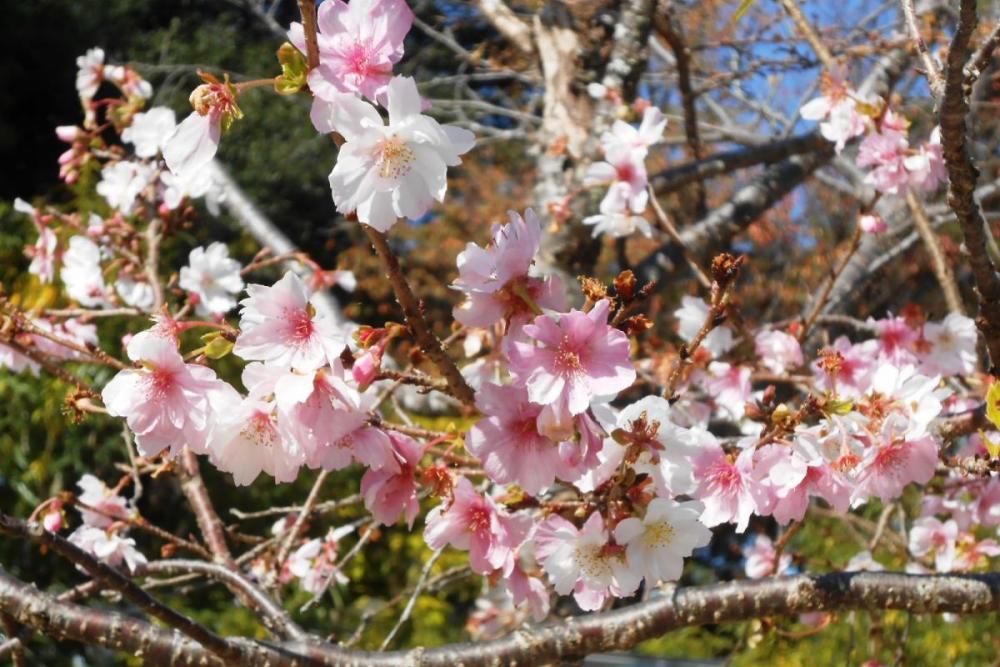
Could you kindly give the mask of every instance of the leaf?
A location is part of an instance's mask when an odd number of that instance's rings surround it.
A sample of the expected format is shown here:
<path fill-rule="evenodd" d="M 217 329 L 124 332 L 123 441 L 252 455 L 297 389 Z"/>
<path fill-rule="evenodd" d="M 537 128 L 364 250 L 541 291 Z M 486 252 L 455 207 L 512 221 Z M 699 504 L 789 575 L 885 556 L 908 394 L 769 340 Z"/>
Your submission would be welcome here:
<path fill-rule="evenodd" d="M 275 78 L 274 83 L 275 90 L 280 94 L 287 95 L 296 93 L 305 88 L 307 82 L 308 68 L 306 60 L 302 53 L 291 44 L 286 42 L 277 50 L 277 57 L 282 69 L 282 74 Z"/>
<path fill-rule="evenodd" d="M 755 2 L 755 0 L 741 0 L 740 4 L 733 16 L 730 20 L 731 23 L 735 23 L 741 19 Z"/>
<path fill-rule="evenodd" d="M 1000 430 L 1000 381 L 996 381 L 991 387 L 986 397 L 986 417 Z"/>

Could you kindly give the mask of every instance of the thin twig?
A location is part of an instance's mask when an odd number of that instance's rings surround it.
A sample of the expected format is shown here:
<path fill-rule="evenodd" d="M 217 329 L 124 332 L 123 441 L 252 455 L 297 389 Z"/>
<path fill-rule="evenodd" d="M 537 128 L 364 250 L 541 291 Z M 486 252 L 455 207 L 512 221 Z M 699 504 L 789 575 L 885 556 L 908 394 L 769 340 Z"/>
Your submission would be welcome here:
<path fill-rule="evenodd" d="M 424 317 L 421 305 L 413 293 L 402 271 L 396 256 L 389 246 L 387 238 L 383 233 L 367 225 L 362 226 L 386 269 L 388 278 L 394 290 L 397 300 L 403 311 L 408 326 L 421 350 L 428 356 L 442 374 L 447 382 L 449 393 L 466 405 L 472 406 L 475 401 L 474 391 L 468 384 L 455 364 L 443 349 L 441 342 L 430 330 Z"/>
<path fill-rule="evenodd" d="M 443 548 L 435 551 L 425 564 L 415 587 L 400 617 L 383 641 L 380 647 L 382 651 L 386 650 L 402 626 L 410 616 L 417 600 L 429 575 L 431 569 L 443 552 Z"/>

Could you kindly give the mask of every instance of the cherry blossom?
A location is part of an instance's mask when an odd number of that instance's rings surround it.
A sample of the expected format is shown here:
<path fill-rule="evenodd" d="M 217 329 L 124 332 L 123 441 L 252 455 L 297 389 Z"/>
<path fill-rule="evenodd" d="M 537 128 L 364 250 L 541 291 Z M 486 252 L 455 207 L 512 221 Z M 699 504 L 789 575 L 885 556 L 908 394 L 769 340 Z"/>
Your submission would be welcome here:
<path fill-rule="evenodd" d="M 849 88 L 839 73 L 824 76 L 822 83 L 823 94 L 804 104 L 798 111 L 803 119 L 822 121 L 819 126 L 820 132 L 825 139 L 835 143 L 836 152 L 841 152 L 846 145 L 847 141 L 864 133 L 867 127 L 866 117 L 858 110 L 858 94 Z"/>
<path fill-rule="evenodd" d="M 624 597 L 634 592 L 640 583 L 641 576 L 626 564 L 623 551 L 609 549 L 609 536 L 600 512 L 593 512 L 580 530 L 560 515 L 552 515 L 540 523 L 534 535 L 536 555 L 558 594 L 566 595 L 572 592 L 575 600 L 582 610 L 588 611 L 599 610 L 609 596 Z"/>
<path fill-rule="evenodd" d="M 354 530 L 354 526 L 348 525 L 331 529 L 323 539 L 313 539 L 306 542 L 290 556 L 287 565 L 289 574 L 299 579 L 299 583 L 303 591 L 316 595 L 322 594 L 331 581 L 341 584 L 347 583 L 347 579 L 336 565 L 336 557 L 340 540 Z"/>
<path fill-rule="evenodd" d="M 515 552 L 527 536 L 530 520 L 520 515 L 512 515 L 499 508 L 491 497 L 478 494 L 466 477 L 459 477 L 456 481 L 451 502 L 437 506 L 428 513 L 424 535 L 425 540 L 432 549 L 440 549 L 449 544 L 457 549 L 469 550 L 469 561 L 473 571 L 485 575 L 499 569 L 503 575 L 509 575 L 514 566 Z"/>
<path fill-rule="evenodd" d="M 874 235 L 884 234 L 888 229 L 888 223 L 882 217 L 875 213 L 867 213 L 860 216 L 858 220 L 859 227 L 866 233 Z"/>
<path fill-rule="evenodd" d="M 607 324 L 610 303 L 602 299 L 588 312 L 573 310 L 560 316 L 558 322 L 549 315 L 541 315 L 522 329 L 529 342 L 515 341 L 510 352 L 510 371 L 527 388 L 529 401 L 545 406 L 541 419 L 549 418 L 554 425 L 567 426 L 570 417 L 584 412 L 596 397 L 613 395 L 634 383 L 636 373 L 630 359 L 628 338 L 620 331 Z"/>
<path fill-rule="evenodd" d="M 337 210 L 342 213 L 356 212 L 358 220 L 384 233 L 401 217 L 416 219 L 425 214 L 434 201 L 443 201 L 447 185 L 447 167 L 460 165 L 460 157 L 474 146 L 474 135 L 467 130 L 451 125 L 441 125 L 431 117 L 422 114 L 421 100 L 414 79 L 407 77 L 394 77 L 388 85 L 388 124 L 384 124 L 376 108 L 360 99 L 349 97 L 333 109 L 334 124 L 347 141 L 341 147 L 329 180 Z"/>
<path fill-rule="evenodd" d="M 173 110 L 167 107 L 153 107 L 147 111 L 138 113 L 134 116 L 130 125 L 124 129 L 121 135 L 123 142 L 133 144 L 136 157 L 143 158 L 155 158 L 163 148 L 176 126 L 176 117 Z"/>
<path fill-rule="evenodd" d="M 709 313 L 709 307 L 704 301 L 696 297 L 684 296 L 681 301 L 682 306 L 673 313 L 678 322 L 678 335 L 686 342 L 692 342 L 704 325 Z M 732 330 L 723 324 L 712 329 L 705 337 L 702 342 L 701 347 L 709 351 L 713 357 L 718 357 L 724 354 L 733 347 L 735 343 Z"/>
<path fill-rule="evenodd" d="M 76 497 L 78 501 L 88 507 L 78 507 L 82 518 L 86 525 L 104 529 L 109 527 L 117 519 L 123 519 L 128 517 L 130 512 L 127 500 L 118 495 L 116 491 L 107 487 L 100 479 L 90 474 L 84 474 L 76 484 L 82 492 Z"/>
<path fill-rule="evenodd" d="M 186 444 L 195 452 L 204 452 L 213 418 L 212 402 L 226 401 L 235 390 L 216 378 L 215 372 L 205 366 L 186 364 L 172 342 L 156 336 L 135 336 L 127 347 L 128 358 L 140 364 L 139 368 L 122 370 L 105 386 L 101 397 L 110 415 L 124 418 L 135 435 L 137 448 L 144 456 L 152 457 L 169 447 L 169 456 L 176 456 Z"/>
<path fill-rule="evenodd" d="M 304 462 L 305 455 L 296 442 L 284 437 L 278 427 L 276 409 L 274 401 L 265 401 L 258 398 L 230 394 L 216 408 L 217 414 L 206 448 L 214 465 L 221 470 L 232 473 L 235 484 L 242 486 L 251 484 L 262 471 L 273 477 L 276 482 L 293 482 L 297 476 L 299 468 Z"/>
<path fill-rule="evenodd" d="M 899 496 L 906 485 L 913 482 L 924 484 L 934 475 L 938 457 L 938 446 L 933 437 L 926 435 L 908 435 L 905 417 L 895 415 L 886 420 L 878 440 L 866 449 L 855 473 L 855 487 L 852 493 L 852 505 L 857 506 L 863 503 L 870 497 L 876 497 L 885 502 Z"/>
<path fill-rule="evenodd" d="M 96 94 L 103 79 L 105 52 L 100 48 L 96 47 L 88 50 L 83 56 L 79 56 L 76 60 L 78 71 L 76 77 L 76 88 L 85 108 Z"/>
<path fill-rule="evenodd" d="M 248 297 L 241 302 L 240 334 L 235 343 L 233 352 L 244 359 L 265 361 L 279 365 L 291 366 L 303 371 L 314 370 L 337 359 L 346 346 L 346 341 L 334 323 L 316 311 L 305 285 L 294 272 L 289 271 L 271 287 L 255 284 L 246 286 Z M 229 278 L 229 285 L 236 282 Z"/>
<path fill-rule="evenodd" d="M 403 55 L 404 39 L 413 22 L 413 13 L 404 0 L 353 0 L 349 3 L 339 0 L 328 0 L 319 6 L 317 21 L 318 25 L 319 66 L 311 71 L 308 79 L 309 87 L 317 99 L 329 103 L 337 93 L 357 93 L 373 101 L 383 102 L 392 74 L 393 67 Z M 288 38 L 303 53 L 307 52 L 303 26 L 299 23 L 293 23 Z"/>
<path fill-rule="evenodd" d="M 560 446 L 538 432 L 537 419 L 543 407 L 529 401 L 527 390 L 523 387 L 499 386 L 487 382 L 476 395 L 476 406 L 487 418 L 480 421 L 470 429 L 466 438 L 466 448 L 483 462 L 483 468 L 492 480 L 500 484 L 517 483 L 526 493 L 534 495 L 550 486 L 559 472 L 567 467 L 560 453 Z"/>
<path fill-rule="evenodd" d="M 224 243 L 215 242 L 206 247 L 194 248 L 189 255 L 189 264 L 180 269 L 179 287 L 197 295 L 196 309 L 201 315 L 210 314 L 223 315 L 237 306 L 234 296 L 243 290 L 244 284 L 241 274 L 242 266 L 237 260 L 230 258 L 228 248 Z"/>
<path fill-rule="evenodd" d="M 766 489 L 757 481 L 753 468 L 754 448 L 748 448 L 736 455 L 725 454 L 719 447 L 707 449 L 694 461 L 694 473 L 699 485 L 691 495 L 704 503 L 704 509 L 700 518 L 705 525 L 711 527 L 728 522 L 736 523 L 736 531 L 741 533 L 746 530 L 750 517 L 756 511 L 758 498 L 768 501 Z"/>
<path fill-rule="evenodd" d="M 648 238 L 652 238 L 652 229 L 649 223 L 643 216 L 639 215 L 645 208 L 646 200 L 642 198 L 633 198 L 630 203 L 630 190 L 627 184 L 621 183 L 614 183 L 600 203 L 599 213 L 583 218 L 583 225 L 593 225 L 593 237 L 607 234 L 614 238 L 628 237 L 637 232 Z"/>
<path fill-rule="evenodd" d="M 365 506 L 380 523 L 388 525 L 395 524 L 401 513 L 411 529 L 419 510 L 418 489 L 415 477 L 416 468 L 423 453 L 423 447 L 410 437 L 395 433 L 388 434 L 400 470 L 395 471 L 388 467 L 367 470 L 362 478 L 360 491 L 364 499 Z"/>
<path fill-rule="evenodd" d="M 136 549 L 135 539 L 123 537 L 115 531 L 84 525 L 76 529 L 67 539 L 72 543 L 112 567 L 120 567 L 123 563 L 129 572 L 135 572 L 139 566 L 148 562 L 145 556 Z"/>
<path fill-rule="evenodd" d="M 905 167 L 909 173 L 910 183 L 915 187 L 926 192 L 936 191 L 941 183 L 946 181 L 948 177 L 944 161 L 940 127 L 935 127 L 930 136 L 928 142 L 921 146 L 917 153 L 906 158 L 904 162 Z"/>
<path fill-rule="evenodd" d="M 865 182 L 871 185 L 878 191 L 887 194 L 900 195 L 909 183 L 909 176 L 904 163 L 907 158 L 909 146 L 907 139 L 901 132 L 886 129 L 881 132 L 877 132 L 867 135 L 860 145 L 857 160 L 858 167 L 872 167 L 872 169 L 865 178 Z"/>
<path fill-rule="evenodd" d="M 108 292 L 101 269 L 101 251 L 94 242 L 82 235 L 75 235 L 69 241 L 68 248 L 63 255 L 63 267 L 61 273 L 61 279 L 65 286 L 68 296 L 86 307 L 102 306 L 108 303 Z"/>
<path fill-rule="evenodd" d="M 227 81 L 220 82 L 212 77 L 202 75 L 207 81 L 192 92 L 190 102 L 194 110 L 172 132 L 161 147 L 164 160 L 171 172 L 180 177 L 200 172 L 213 158 L 217 151 L 222 132 L 243 115 L 238 105 L 236 87 Z"/>
<path fill-rule="evenodd" d="M 924 325 L 923 336 L 931 346 L 931 351 L 923 360 L 921 371 L 932 374 L 949 375 L 968 375 L 975 371 L 977 363 L 976 347 L 978 342 L 978 335 L 974 321 L 966 316 L 956 313 L 951 313 L 941 322 L 929 322 Z"/>
<path fill-rule="evenodd" d="M 611 129 L 601 135 L 601 147 L 605 154 L 614 154 L 622 150 L 630 152 L 639 163 L 645 159 L 649 147 L 660 141 L 667 124 L 667 120 L 661 111 L 654 106 L 649 106 L 644 110 L 642 119 L 638 128 L 621 120 L 616 120 L 612 125 Z"/>
<path fill-rule="evenodd" d="M 679 503 L 665 498 L 655 498 L 648 506 L 642 518 L 630 517 L 619 522 L 613 532 L 617 543 L 626 546 L 626 555 L 629 567 L 633 570 L 641 573 L 649 585 L 664 581 L 679 580 L 683 570 L 684 558 L 688 556 L 697 548 L 707 545 L 711 538 L 711 531 L 698 519 L 703 509 L 701 503 L 691 501 Z"/>
<path fill-rule="evenodd" d="M 954 520 L 943 522 L 934 517 L 923 517 L 915 521 L 909 532 L 909 550 L 914 556 L 922 557 L 932 553 L 936 570 L 940 572 L 948 572 L 953 569 L 955 562 L 959 532 L 958 526 Z"/>
<path fill-rule="evenodd" d="M 155 293 L 152 285 L 144 280 L 135 280 L 132 276 L 121 274 L 114 284 L 115 291 L 126 305 L 131 306 L 143 311 L 148 312 L 152 310 L 155 304 Z"/>
<path fill-rule="evenodd" d="M 755 350 L 762 364 L 774 373 L 780 375 L 803 364 L 803 356 L 799 341 L 793 336 L 780 330 L 766 330 L 758 333 L 755 338 Z"/>
<path fill-rule="evenodd" d="M 533 260 L 539 249 L 541 231 L 537 217 L 531 209 L 527 209 L 523 217 L 511 210 L 508 224 L 494 226 L 489 247 L 483 248 L 473 243 L 467 244 L 466 248 L 456 259 L 460 276 L 453 283 L 454 288 L 466 293 L 466 300 L 454 310 L 455 319 L 470 327 L 487 327 L 505 318 L 516 318 L 522 321 L 532 312 L 532 305 L 559 311 L 565 308 L 566 302 L 562 280 L 555 276 L 540 278 L 532 274 Z"/>
<path fill-rule="evenodd" d="M 790 554 L 784 552 L 778 560 L 774 544 L 768 536 L 763 534 L 758 534 L 749 548 L 744 549 L 745 563 L 744 569 L 747 576 L 754 579 L 776 574 L 780 574 L 787 570 L 791 563 L 792 559 Z"/>
<path fill-rule="evenodd" d="M 125 215 L 131 214 L 134 210 L 137 198 L 151 183 L 155 174 L 154 168 L 147 164 L 122 160 L 104 167 L 101 172 L 101 180 L 97 186 L 97 192 L 103 196 L 111 207 Z"/>

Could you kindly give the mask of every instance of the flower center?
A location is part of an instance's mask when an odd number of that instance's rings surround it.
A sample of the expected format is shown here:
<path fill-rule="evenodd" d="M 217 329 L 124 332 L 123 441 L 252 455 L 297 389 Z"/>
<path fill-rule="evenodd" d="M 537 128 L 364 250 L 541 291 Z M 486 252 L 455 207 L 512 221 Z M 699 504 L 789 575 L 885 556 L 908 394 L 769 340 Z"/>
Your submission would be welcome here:
<path fill-rule="evenodd" d="M 607 580 L 611 575 L 611 568 L 608 560 L 603 553 L 603 548 L 599 545 L 581 545 L 576 547 L 575 552 L 575 559 L 586 580 Z"/>
<path fill-rule="evenodd" d="M 580 355 L 572 346 L 568 336 L 564 336 L 560 345 L 555 354 L 555 364 L 558 369 L 564 372 L 576 372 L 582 369 L 582 365 Z"/>
<path fill-rule="evenodd" d="M 257 410 L 251 417 L 242 430 L 241 435 L 247 440 L 258 446 L 271 446 L 277 438 L 277 434 L 269 414 Z"/>
<path fill-rule="evenodd" d="M 174 385 L 174 374 L 169 370 L 157 367 L 153 367 L 147 375 L 145 384 L 147 399 L 152 400 L 163 399 L 170 393 Z"/>
<path fill-rule="evenodd" d="M 380 142 L 373 153 L 380 177 L 386 179 L 398 179 L 409 173 L 415 160 L 415 153 L 404 141 L 397 136 L 391 136 Z"/>
<path fill-rule="evenodd" d="M 370 68 L 370 55 L 368 50 L 363 43 L 355 43 L 353 47 L 348 54 L 347 58 L 349 70 L 356 74 L 362 75 L 367 74 Z"/>
<path fill-rule="evenodd" d="M 286 315 L 288 326 L 288 332 L 293 342 L 302 343 L 310 340 L 316 330 L 311 315 L 307 309 L 297 309 L 295 310 L 286 311 Z"/>
<path fill-rule="evenodd" d="M 489 531 L 491 522 L 490 512 L 486 508 L 478 507 L 470 510 L 468 514 L 468 528 L 470 532 L 477 533 L 483 531 Z"/>
<path fill-rule="evenodd" d="M 645 544 L 650 548 L 660 548 L 668 546 L 672 542 L 675 530 L 671 524 L 664 521 L 645 526 L 646 530 L 644 538 Z"/>

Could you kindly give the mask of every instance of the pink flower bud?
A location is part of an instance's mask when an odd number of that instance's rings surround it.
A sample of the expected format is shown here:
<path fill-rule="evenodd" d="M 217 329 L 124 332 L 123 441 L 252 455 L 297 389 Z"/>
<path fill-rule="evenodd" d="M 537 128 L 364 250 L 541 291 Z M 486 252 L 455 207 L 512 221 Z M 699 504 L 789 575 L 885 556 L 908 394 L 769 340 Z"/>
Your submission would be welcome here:
<path fill-rule="evenodd" d="M 60 140 L 67 143 L 73 143 L 79 135 L 79 128 L 72 125 L 64 125 L 55 127 L 55 133 Z"/>
<path fill-rule="evenodd" d="M 859 219 L 859 225 L 864 232 L 871 234 L 881 234 L 887 231 L 888 227 L 887 223 L 878 214 L 864 214 Z"/>
<path fill-rule="evenodd" d="M 54 510 L 48 512 L 43 519 L 43 526 L 47 531 L 55 533 L 61 530 L 63 526 L 63 520 L 62 513 L 58 510 Z"/>
<path fill-rule="evenodd" d="M 353 378 L 361 388 L 367 388 L 375 379 L 380 368 L 381 360 L 381 349 L 373 348 L 368 350 L 358 358 L 356 360 L 351 370 Z"/>

